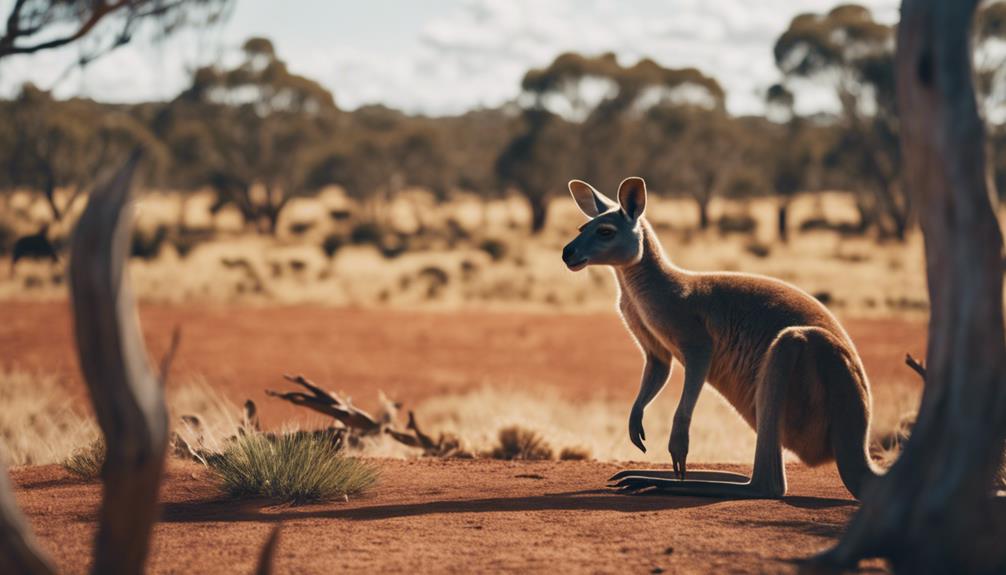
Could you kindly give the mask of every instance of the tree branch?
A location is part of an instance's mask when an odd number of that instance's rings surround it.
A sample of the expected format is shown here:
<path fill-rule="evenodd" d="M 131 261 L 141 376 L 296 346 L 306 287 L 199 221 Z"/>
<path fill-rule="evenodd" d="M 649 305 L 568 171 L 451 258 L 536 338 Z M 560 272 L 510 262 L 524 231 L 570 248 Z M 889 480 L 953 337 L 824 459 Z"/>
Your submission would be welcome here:
<path fill-rule="evenodd" d="M 75 32 L 67 36 L 27 46 L 14 46 L 18 34 L 10 37 L 10 18 L 8 22 L 8 34 L 0 42 L 0 58 L 11 55 L 24 54 L 31 54 L 43 50 L 61 47 L 71 43 L 81 38 L 87 34 L 106 16 L 130 4 L 130 0 L 120 0 L 112 4 L 101 2 L 97 4 L 89 18 L 85 20 Z"/>

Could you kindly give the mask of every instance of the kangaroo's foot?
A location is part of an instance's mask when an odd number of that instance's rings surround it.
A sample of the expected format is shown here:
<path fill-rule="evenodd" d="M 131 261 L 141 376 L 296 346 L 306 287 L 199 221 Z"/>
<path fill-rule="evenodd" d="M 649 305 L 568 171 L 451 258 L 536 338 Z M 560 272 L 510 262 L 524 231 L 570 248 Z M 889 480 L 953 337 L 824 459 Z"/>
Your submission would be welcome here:
<path fill-rule="evenodd" d="M 687 470 L 684 479 L 689 480 L 717 481 L 731 483 L 747 483 L 751 480 L 747 475 L 723 471 L 709 470 Z M 677 479 L 681 478 L 674 470 L 654 469 L 627 469 L 618 472 L 607 480 L 613 482 L 615 482 L 630 476 L 646 478 Z"/>
<path fill-rule="evenodd" d="M 748 481 L 741 483 L 731 481 L 687 480 L 647 476 L 629 476 L 623 477 L 613 486 L 620 491 L 633 494 L 647 492 L 671 495 L 698 496 L 737 499 L 775 499 L 780 498 L 786 493 L 784 489 L 774 489 L 762 486 Z"/>

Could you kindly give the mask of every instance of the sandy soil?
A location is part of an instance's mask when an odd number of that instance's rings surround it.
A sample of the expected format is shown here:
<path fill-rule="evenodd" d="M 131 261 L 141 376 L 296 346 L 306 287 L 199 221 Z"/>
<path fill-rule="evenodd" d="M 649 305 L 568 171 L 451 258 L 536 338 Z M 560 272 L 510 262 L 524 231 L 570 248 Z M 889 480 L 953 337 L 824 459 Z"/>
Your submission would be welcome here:
<path fill-rule="evenodd" d="M 570 314 L 479 312 L 448 313 L 308 307 L 200 307 L 142 306 L 140 315 L 151 355 L 158 359 L 168 346 L 174 325 L 182 327 L 182 341 L 169 385 L 179 385 L 200 376 L 239 404 L 249 397 L 258 402 L 265 425 L 275 425 L 303 415 L 302 410 L 265 397 L 263 390 L 284 388 L 283 373 L 301 373 L 324 386 L 347 393 L 363 408 L 375 408 L 378 389 L 411 407 L 430 397 L 463 392 L 486 385 L 501 389 L 556 389 L 571 401 L 604 396 L 629 403 L 636 394 L 642 359 L 616 313 Z M 67 303 L 35 303 L 0 301 L 0 366 L 62 375 L 73 388 L 81 389 Z M 844 320 L 863 358 L 873 386 L 875 407 L 903 410 L 906 397 L 916 397 L 922 388 L 918 378 L 901 363 L 906 352 L 924 358 L 925 323 L 892 319 Z M 675 368 L 667 393 L 677 394 L 684 370 Z"/>
<path fill-rule="evenodd" d="M 163 489 L 163 520 L 157 527 L 150 567 L 156 573 L 251 573 L 261 544 L 276 521 L 284 524 L 277 562 L 277 573 L 325 573 L 363 569 L 376 572 L 676 572 L 794 572 L 792 559 L 815 553 L 833 541 L 856 508 L 831 465 L 812 470 L 797 464 L 789 466 L 790 496 L 781 501 L 732 502 L 706 499 L 622 495 L 605 490 L 605 479 L 617 469 L 615 464 L 584 462 L 513 463 L 494 461 L 378 460 L 383 478 L 373 492 L 352 501 L 291 508 L 264 503 L 223 500 L 201 467 L 173 461 Z M 265 400 L 263 389 L 282 386 L 280 373 L 299 372 L 352 395 L 362 406 L 373 407 L 379 388 L 408 403 L 484 386 L 557 390 L 572 401 L 600 395 L 630 402 L 635 393 L 642 359 L 614 313 L 564 316 L 532 313 L 437 313 L 296 307 L 268 308 L 143 306 L 141 317 L 153 357 L 162 355 L 175 325 L 182 326 L 183 339 L 170 386 L 200 375 L 235 401 L 255 397 L 267 425 L 276 425 L 300 414 L 287 404 Z M 13 470 L 18 497 L 40 539 L 66 573 L 85 573 L 101 486 L 72 479 L 56 466 Z M 0 303 L 0 364 L 4 367 L 62 374 L 72 393 L 81 393 L 66 303 Z M 900 363 L 904 353 L 924 354 L 924 324 L 892 320 L 846 320 L 874 383 L 875 404 L 918 395 L 918 379 Z M 681 385 L 681 369 L 676 370 L 671 387 Z"/>
<path fill-rule="evenodd" d="M 792 561 L 828 547 L 856 508 L 831 465 L 812 470 L 799 465 L 789 465 L 790 495 L 781 501 L 729 501 L 649 495 L 624 495 L 604 489 L 605 479 L 618 468 L 611 464 L 584 462 L 521 462 L 442 460 L 376 460 L 382 471 L 382 482 L 369 493 L 351 501 L 294 507 L 223 500 L 205 473 L 195 464 L 173 462 L 162 492 L 163 514 L 155 532 L 149 571 L 153 573 L 252 573 L 261 545 L 276 522 L 283 522 L 276 563 L 276 573 L 401 572 L 726 573 L 794 573 L 797 567 Z M 53 556 L 62 573 L 85 573 L 101 486 L 72 479 L 56 466 L 14 470 L 17 497 L 42 543 Z"/>

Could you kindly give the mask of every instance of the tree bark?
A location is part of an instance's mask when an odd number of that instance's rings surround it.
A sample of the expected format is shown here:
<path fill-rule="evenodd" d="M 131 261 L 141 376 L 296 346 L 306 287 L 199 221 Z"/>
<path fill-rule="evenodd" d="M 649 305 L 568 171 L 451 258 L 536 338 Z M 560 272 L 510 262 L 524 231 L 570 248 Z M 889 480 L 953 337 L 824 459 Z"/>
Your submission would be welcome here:
<path fill-rule="evenodd" d="M 150 368 L 126 271 L 126 259 L 129 249 L 132 214 L 129 198 L 132 176 L 139 158 L 135 153 L 110 183 L 93 193 L 74 233 L 69 272 L 76 340 L 81 367 L 107 448 L 106 460 L 102 472 L 104 489 L 92 569 L 93 573 L 141 573 L 146 559 L 149 539 L 157 516 L 158 491 L 167 443 L 167 416 L 161 384 Z"/>
<path fill-rule="evenodd" d="M 868 557 L 887 557 L 899 573 L 1006 573 L 1006 505 L 992 497 L 991 483 L 1002 458 L 1002 447 L 1006 434 L 1006 340 L 1004 336 L 1001 263 L 1003 240 L 991 201 L 985 157 L 985 130 L 978 113 L 972 80 L 970 32 L 978 0 L 904 0 L 897 40 L 896 73 L 906 184 L 917 206 L 924 235 L 931 311 L 927 355 L 926 384 L 916 426 L 902 453 L 887 474 L 868 486 L 862 505 L 837 546 L 817 559 L 830 566 L 849 567 Z"/>

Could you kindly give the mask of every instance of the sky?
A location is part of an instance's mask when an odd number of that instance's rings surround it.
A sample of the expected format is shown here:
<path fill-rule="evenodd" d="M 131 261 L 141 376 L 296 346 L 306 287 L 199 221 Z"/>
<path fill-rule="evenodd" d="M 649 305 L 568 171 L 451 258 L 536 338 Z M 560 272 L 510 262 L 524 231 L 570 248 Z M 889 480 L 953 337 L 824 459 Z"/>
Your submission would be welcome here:
<path fill-rule="evenodd" d="M 735 114 L 763 113 L 763 91 L 779 78 L 772 56 L 772 45 L 794 16 L 803 12 L 824 12 L 838 3 L 832 0 L 238 0 L 229 20 L 211 29 L 179 34 L 156 43 L 140 38 L 82 69 L 73 67 L 76 48 L 6 59 L 0 65 L 0 95 L 9 97 L 27 80 L 62 97 L 80 95 L 111 103 L 170 99 L 183 89 L 193 68 L 233 57 L 244 40 L 252 36 L 268 36 L 291 70 L 319 81 L 334 93 L 337 104 L 345 110 L 376 102 L 410 112 L 437 115 L 453 114 L 476 108 L 497 106 L 517 97 L 522 76 L 529 68 L 544 66 L 565 50 L 592 55 L 612 51 L 627 66 L 646 56 L 667 67 L 695 66 L 718 80 L 726 89 L 728 110 Z M 896 22 L 898 0 L 861 0 L 882 22 Z M 826 92 L 811 92 L 796 103 L 803 113 L 832 107 Z M 14 0 L 0 0 L 0 16 L 8 13 Z"/>

